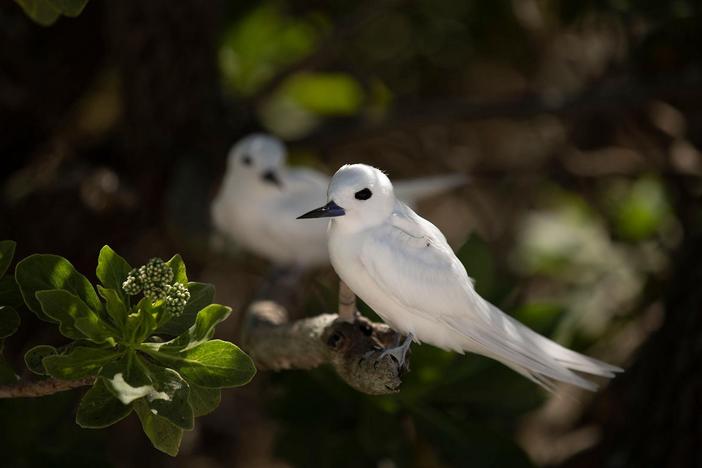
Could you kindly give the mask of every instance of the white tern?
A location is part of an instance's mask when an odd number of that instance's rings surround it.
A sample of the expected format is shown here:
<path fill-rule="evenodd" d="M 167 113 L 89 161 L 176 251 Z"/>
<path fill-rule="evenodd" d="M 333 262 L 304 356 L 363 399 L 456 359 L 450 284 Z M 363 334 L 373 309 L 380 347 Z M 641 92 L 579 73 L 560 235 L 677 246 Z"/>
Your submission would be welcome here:
<path fill-rule="evenodd" d="M 222 184 L 211 206 L 211 216 L 216 230 L 230 240 L 277 265 L 307 268 L 328 265 L 329 260 L 326 236 L 327 221 L 323 220 L 300 223 L 294 219 L 307 207 L 321 205 L 325 200 L 330 177 L 312 169 L 287 167 L 286 162 L 286 150 L 281 140 L 266 134 L 251 134 L 234 145 L 228 155 L 227 168 Z M 398 182 L 395 193 L 403 200 L 411 204 L 422 198 L 437 194 L 465 183 L 465 176 L 459 173 Z"/>
<path fill-rule="evenodd" d="M 403 363 L 411 341 L 426 342 L 449 351 L 477 353 L 497 360 L 549 390 L 553 389 L 556 380 L 594 391 L 597 385 L 572 371 L 612 378 L 621 369 L 568 349 L 537 333 L 500 310 L 477 294 L 473 282 L 439 230 L 395 197 L 392 183 L 382 171 L 366 165 L 355 164 L 342 166 L 332 178 L 328 189 L 327 204 L 305 214 L 299 218 L 329 218 L 328 241 L 331 263 L 341 279 L 394 330 L 407 336 L 401 345 L 384 351 Z"/>

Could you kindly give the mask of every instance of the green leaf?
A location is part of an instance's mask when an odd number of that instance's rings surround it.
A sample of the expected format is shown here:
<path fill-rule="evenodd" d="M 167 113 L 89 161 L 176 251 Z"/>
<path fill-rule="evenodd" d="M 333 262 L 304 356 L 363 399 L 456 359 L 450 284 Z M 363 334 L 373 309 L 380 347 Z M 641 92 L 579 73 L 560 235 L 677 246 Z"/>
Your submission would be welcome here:
<path fill-rule="evenodd" d="M 146 367 L 146 372 L 153 386 L 157 392 L 154 397 L 146 397 L 147 403 L 152 413 L 164 417 L 177 426 L 183 429 L 188 430 L 192 429 L 194 424 L 194 417 L 193 410 L 189 402 L 189 388 L 188 384 L 175 370 L 157 365 L 141 361 Z"/>
<path fill-rule="evenodd" d="M 173 340 L 163 344 L 161 349 L 181 351 L 193 348 L 211 339 L 214 333 L 215 326 L 227 318 L 231 312 L 231 308 L 217 304 L 211 304 L 200 311 L 197 315 L 195 323 L 188 331 L 182 334 Z"/>
<path fill-rule="evenodd" d="M 58 354 L 58 351 L 53 346 L 45 345 L 39 345 L 32 348 L 25 353 L 24 360 L 27 367 L 33 373 L 40 375 L 49 375 L 43 363 L 43 359 L 49 356 Z"/>
<path fill-rule="evenodd" d="M 98 285 L 97 288 L 100 295 L 106 302 L 106 307 L 107 313 L 119 330 L 123 330 L 126 324 L 128 312 L 126 304 L 123 301 L 119 293 L 113 289 L 108 289 Z"/>
<path fill-rule="evenodd" d="M 89 0 L 48 0 L 55 8 L 63 14 L 70 17 L 75 17 L 79 15 L 83 10 L 87 4 Z"/>
<path fill-rule="evenodd" d="M 0 280 L 0 304 L 10 306 L 17 308 L 24 306 L 24 301 L 18 286 L 13 275 L 4 275 Z"/>
<path fill-rule="evenodd" d="M 16 242 L 9 240 L 0 241 L 0 277 L 2 277 L 6 272 L 14 256 L 16 246 Z"/>
<path fill-rule="evenodd" d="M 49 355 L 43 359 L 44 366 L 49 374 L 54 378 L 68 380 L 75 380 L 90 376 L 97 375 L 104 366 L 120 357 L 120 352 L 113 348 L 108 349 L 76 346 L 69 353 L 60 355 Z"/>
<path fill-rule="evenodd" d="M 249 382 L 255 374 L 256 370 L 251 358 L 234 344 L 220 340 L 211 340 L 194 348 L 176 353 L 161 351 L 156 352 L 152 351 L 148 352 L 157 359 L 166 362 L 173 367 L 188 381 L 206 388 L 218 388 L 242 386 Z"/>
<path fill-rule="evenodd" d="M 199 417 L 208 414 L 213 411 L 219 406 L 221 399 L 221 389 L 207 388 L 192 384 L 190 385 L 189 401 L 195 417 Z"/>
<path fill-rule="evenodd" d="M 133 405 L 142 425 L 143 429 L 155 448 L 165 453 L 174 457 L 177 455 L 181 442 L 183 433 L 183 429 L 176 426 L 168 420 L 160 416 L 153 414 L 144 400 L 138 400 Z"/>
<path fill-rule="evenodd" d="M 207 306 L 211 304 L 214 299 L 215 289 L 213 285 L 207 283 L 189 282 L 186 287 L 190 293 L 190 298 L 181 315 L 172 319 L 157 330 L 156 334 L 164 334 L 176 336 L 180 335 L 186 331 L 195 323 L 198 312 Z"/>
<path fill-rule="evenodd" d="M 185 265 L 180 255 L 176 254 L 169 260 L 166 263 L 172 270 L 174 274 L 174 281 L 179 282 L 184 284 L 188 283 L 188 280 Z"/>
<path fill-rule="evenodd" d="M 12 307 L 6 306 L 0 306 L 0 339 L 5 338 L 12 335 L 16 332 L 19 327 L 20 323 L 20 318 L 16 311 Z"/>
<path fill-rule="evenodd" d="M 145 297 L 141 300 L 137 306 L 137 312 L 128 315 L 124 333 L 124 339 L 128 342 L 137 345 L 141 343 L 149 336 L 150 336 L 156 327 L 156 310 L 149 299 Z"/>
<path fill-rule="evenodd" d="M 79 405 L 76 416 L 76 422 L 81 428 L 100 429 L 110 426 L 123 419 L 131 413 L 132 409 L 131 405 L 126 405 L 122 403 L 110 392 L 104 379 L 99 377 L 94 384 L 82 398 Z"/>
<path fill-rule="evenodd" d="M 44 254 L 34 254 L 24 259 L 17 264 L 15 271 L 15 277 L 27 307 L 41 319 L 48 321 L 54 321 L 43 312 L 39 302 L 35 296 L 35 292 L 43 290 L 63 289 L 77 295 L 88 307 L 97 312 L 102 310 L 102 305 L 91 283 L 81 274 L 77 272 L 69 261 L 60 256 Z"/>
<path fill-rule="evenodd" d="M 193 411 L 189 402 L 189 385 L 175 370 L 147 362 L 132 350 L 119 360 L 104 368 L 100 374 L 106 381 L 108 389 L 124 404 L 129 404 L 135 401 L 145 401 L 153 414 L 157 414 L 167 419 L 177 426 L 187 430 L 192 429 L 194 420 Z"/>
<path fill-rule="evenodd" d="M 47 316 L 59 322 L 59 330 L 64 336 L 76 340 L 87 339 L 99 343 L 110 340 L 114 334 L 95 312 L 90 308 L 77 296 L 63 289 L 54 289 L 50 290 L 36 291 L 36 297 L 41 305 L 43 313 Z"/>
<path fill-rule="evenodd" d="M 52 3 L 48 0 L 15 0 L 22 8 L 29 17 L 36 22 L 44 26 L 48 26 L 54 23 L 60 15 L 60 13 Z"/>
<path fill-rule="evenodd" d="M 127 263 L 125 259 L 120 256 L 106 244 L 100 251 L 98 259 L 98 265 L 96 270 L 96 274 L 102 285 L 106 288 L 115 290 L 124 303 L 127 303 L 127 297 L 122 288 L 122 285 L 133 268 Z"/>

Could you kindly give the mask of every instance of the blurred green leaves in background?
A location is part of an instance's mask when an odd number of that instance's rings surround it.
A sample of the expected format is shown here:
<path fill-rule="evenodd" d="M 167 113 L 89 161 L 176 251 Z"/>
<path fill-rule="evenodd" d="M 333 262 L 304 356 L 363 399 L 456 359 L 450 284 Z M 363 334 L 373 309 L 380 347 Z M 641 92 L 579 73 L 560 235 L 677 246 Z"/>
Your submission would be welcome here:
<path fill-rule="evenodd" d="M 76 17 L 81 13 L 87 4 L 89 0 L 15 0 L 23 9 L 28 16 L 38 23 L 44 26 L 48 26 L 52 24 L 61 16 Z"/>

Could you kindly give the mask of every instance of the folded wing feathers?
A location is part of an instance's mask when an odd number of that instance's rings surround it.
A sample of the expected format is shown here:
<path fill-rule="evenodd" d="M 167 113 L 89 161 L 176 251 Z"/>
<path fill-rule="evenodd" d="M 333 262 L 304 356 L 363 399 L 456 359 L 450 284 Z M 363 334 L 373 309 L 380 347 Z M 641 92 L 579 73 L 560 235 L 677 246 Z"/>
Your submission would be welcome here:
<path fill-rule="evenodd" d="M 572 371 L 577 371 L 605 377 L 613 377 L 615 372 L 621 372 L 619 368 L 588 357 L 564 347 L 542 336 L 505 314 L 485 301 L 485 306 L 489 307 L 491 323 L 479 324 L 473 320 L 467 321 L 455 316 L 442 318 L 447 325 L 468 340 L 467 351 L 477 352 L 496 359 L 550 391 L 554 390 L 554 381 L 561 381 L 593 391 L 597 389 L 597 385 Z M 470 317 L 477 317 L 476 313 Z"/>

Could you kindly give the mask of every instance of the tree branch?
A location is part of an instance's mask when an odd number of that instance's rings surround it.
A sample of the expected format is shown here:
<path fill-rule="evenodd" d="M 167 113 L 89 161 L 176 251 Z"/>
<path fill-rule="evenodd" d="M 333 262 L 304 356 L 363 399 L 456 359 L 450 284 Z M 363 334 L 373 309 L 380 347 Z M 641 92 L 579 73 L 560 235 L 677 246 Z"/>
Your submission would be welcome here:
<path fill-rule="evenodd" d="M 397 392 L 401 383 L 401 377 L 407 368 L 398 364 L 390 355 L 378 360 L 378 353 L 387 347 L 392 347 L 397 340 L 397 334 L 385 324 L 372 322 L 364 317 L 357 316 L 351 321 L 336 314 L 325 314 L 290 322 L 286 306 L 290 306 L 291 286 L 295 291 L 298 282 L 292 278 L 293 273 L 275 274 L 266 284 L 256 300 L 247 308 L 242 341 L 245 349 L 255 361 L 258 368 L 267 370 L 310 369 L 329 363 L 344 381 L 360 392 L 377 395 Z M 349 304 L 339 306 L 348 312 Z M 348 293 L 342 289 L 339 293 L 345 297 Z M 352 306 L 355 314 L 355 301 Z"/>
<path fill-rule="evenodd" d="M 50 378 L 45 380 L 35 381 L 27 381 L 21 380 L 14 384 L 4 385 L 0 385 L 0 398 L 40 397 L 85 386 L 91 385 L 94 381 L 94 377 L 89 377 L 84 379 L 74 380 L 61 380 Z"/>

